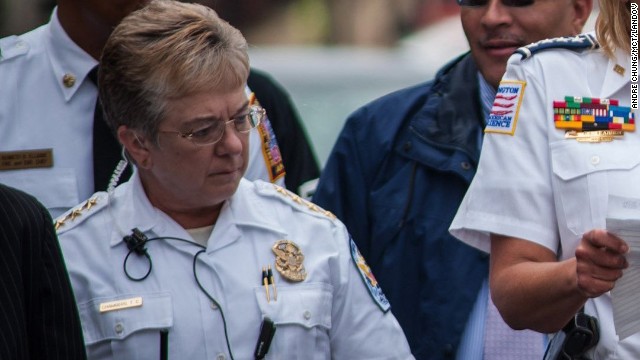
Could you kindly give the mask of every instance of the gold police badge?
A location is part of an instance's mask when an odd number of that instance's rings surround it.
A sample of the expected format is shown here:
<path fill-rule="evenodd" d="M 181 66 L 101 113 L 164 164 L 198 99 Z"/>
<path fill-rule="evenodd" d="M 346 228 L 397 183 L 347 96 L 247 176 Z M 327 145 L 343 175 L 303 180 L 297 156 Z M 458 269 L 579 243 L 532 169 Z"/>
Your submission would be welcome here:
<path fill-rule="evenodd" d="M 305 280 L 307 274 L 303 264 L 304 256 L 297 244 L 289 240 L 280 240 L 273 245 L 272 250 L 276 256 L 275 267 L 285 279 L 295 282 L 300 282 Z"/>

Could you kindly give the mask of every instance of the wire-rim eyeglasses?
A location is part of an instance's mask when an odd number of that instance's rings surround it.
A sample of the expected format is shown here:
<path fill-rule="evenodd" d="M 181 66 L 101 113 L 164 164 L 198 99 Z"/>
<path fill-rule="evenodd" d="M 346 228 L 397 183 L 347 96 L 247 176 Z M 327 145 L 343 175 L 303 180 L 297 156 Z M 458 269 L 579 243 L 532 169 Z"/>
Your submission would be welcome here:
<path fill-rule="evenodd" d="M 513 7 L 524 7 L 532 5 L 535 3 L 535 0 L 501 0 L 501 2 L 504 6 Z M 473 7 L 479 7 L 484 6 L 488 4 L 489 0 L 457 0 L 457 2 L 460 6 Z"/>
<path fill-rule="evenodd" d="M 253 105 L 248 112 L 234 117 L 228 120 L 213 120 L 193 129 L 187 131 L 167 130 L 158 130 L 158 133 L 169 134 L 175 134 L 191 142 L 196 145 L 202 146 L 214 144 L 221 140 L 228 124 L 233 123 L 235 130 L 239 133 L 247 133 L 259 125 L 266 115 L 266 111 L 261 106 Z"/>

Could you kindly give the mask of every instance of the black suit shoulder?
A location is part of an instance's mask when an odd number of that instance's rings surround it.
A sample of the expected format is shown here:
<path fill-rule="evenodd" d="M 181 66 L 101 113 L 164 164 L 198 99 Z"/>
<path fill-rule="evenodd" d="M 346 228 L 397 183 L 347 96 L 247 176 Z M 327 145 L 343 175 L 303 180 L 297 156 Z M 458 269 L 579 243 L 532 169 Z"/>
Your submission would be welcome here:
<path fill-rule="evenodd" d="M 15 189 L 0 184 L 0 359 L 86 359 L 82 331 L 75 301 L 51 218 L 47 210 L 32 196 Z"/>

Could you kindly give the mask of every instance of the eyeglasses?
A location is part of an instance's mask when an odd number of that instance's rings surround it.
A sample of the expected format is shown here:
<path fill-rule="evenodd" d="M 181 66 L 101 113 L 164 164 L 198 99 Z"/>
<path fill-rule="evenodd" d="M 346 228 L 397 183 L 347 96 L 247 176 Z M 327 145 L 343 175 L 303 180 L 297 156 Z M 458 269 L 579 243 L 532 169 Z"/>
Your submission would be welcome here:
<path fill-rule="evenodd" d="M 504 6 L 515 7 L 524 7 L 529 6 L 534 4 L 535 0 L 501 0 L 501 2 Z M 490 0 L 457 0 L 458 4 L 461 6 L 476 7 L 485 6 Z"/>
<path fill-rule="evenodd" d="M 178 131 L 159 130 L 158 133 L 176 134 L 190 141 L 194 144 L 202 146 L 213 144 L 221 140 L 227 125 L 233 123 L 235 130 L 240 133 L 246 133 L 258 126 L 265 116 L 266 112 L 262 107 L 256 106 L 252 106 L 249 112 L 235 117 L 228 120 L 213 120 L 195 129 L 186 132 Z"/>

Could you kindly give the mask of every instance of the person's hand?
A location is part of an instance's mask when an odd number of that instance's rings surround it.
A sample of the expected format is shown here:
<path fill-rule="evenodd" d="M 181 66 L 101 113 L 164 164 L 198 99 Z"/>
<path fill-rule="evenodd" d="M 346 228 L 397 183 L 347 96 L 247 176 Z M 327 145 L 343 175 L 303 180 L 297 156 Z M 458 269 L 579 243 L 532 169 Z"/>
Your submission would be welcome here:
<path fill-rule="evenodd" d="M 606 230 L 596 229 L 583 234 L 581 241 L 575 252 L 577 262 L 576 267 L 578 289 L 588 298 L 592 298 L 597 297 L 613 289 L 617 280 L 623 275 L 623 270 L 629 266 L 625 256 L 628 250 L 628 245 L 621 239 L 607 232 Z"/>

